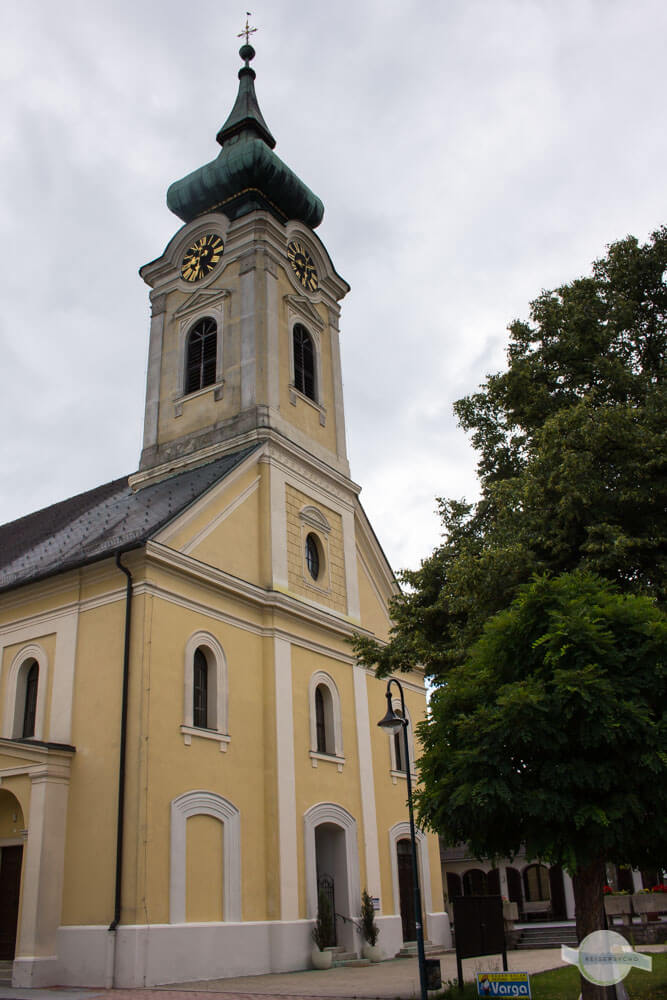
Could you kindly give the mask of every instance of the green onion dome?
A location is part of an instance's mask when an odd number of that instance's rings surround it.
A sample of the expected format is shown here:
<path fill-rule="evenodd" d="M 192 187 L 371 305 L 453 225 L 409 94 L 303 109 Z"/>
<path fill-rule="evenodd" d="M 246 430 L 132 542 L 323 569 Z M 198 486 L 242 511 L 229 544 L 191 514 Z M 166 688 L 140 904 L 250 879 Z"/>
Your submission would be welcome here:
<path fill-rule="evenodd" d="M 217 158 L 172 184 L 167 193 L 167 206 L 186 223 L 207 212 L 220 211 L 232 220 L 257 209 L 269 211 L 282 222 L 298 220 L 313 228 L 319 225 L 325 212 L 322 202 L 274 152 L 275 142 L 260 111 L 254 87 L 255 73 L 249 64 L 256 52 L 247 42 L 239 51 L 245 64 L 239 71 L 239 90 L 233 109 L 216 137 L 222 149 Z"/>

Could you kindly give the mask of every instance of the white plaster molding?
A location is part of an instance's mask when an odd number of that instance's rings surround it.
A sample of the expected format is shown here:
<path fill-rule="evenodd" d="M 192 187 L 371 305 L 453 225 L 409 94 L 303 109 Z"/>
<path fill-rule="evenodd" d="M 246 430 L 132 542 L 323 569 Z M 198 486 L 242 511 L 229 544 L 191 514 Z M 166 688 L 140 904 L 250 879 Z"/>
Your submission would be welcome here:
<path fill-rule="evenodd" d="M 255 332 L 256 312 L 255 289 L 255 269 L 244 271 L 242 267 L 239 279 L 240 287 L 240 317 L 239 324 L 240 346 L 240 380 L 241 392 L 240 407 L 241 411 L 248 409 L 256 403 L 256 351 Z"/>
<path fill-rule="evenodd" d="M 210 520 L 182 549 L 185 554 L 189 554 L 215 530 L 251 496 L 257 491 L 261 480 L 261 476 L 257 476 L 248 486 L 215 517 Z"/>
<path fill-rule="evenodd" d="M 325 823 L 340 827 L 344 831 L 347 875 L 347 883 L 342 909 L 345 916 L 357 918 L 360 902 L 360 883 L 357 838 L 357 823 L 353 816 L 341 806 L 330 802 L 322 802 L 311 807 L 304 815 L 304 841 L 307 917 L 316 918 L 318 903 L 317 870 L 315 832 L 317 827 Z"/>
<path fill-rule="evenodd" d="M 202 790 L 194 790 L 178 797 L 171 802 L 170 871 L 169 903 L 170 907 L 170 923 L 186 923 L 186 826 L 188 818 L 199 815 L 207 815 L 218 819 L 223 825 L 222 847 L 223 859 L 222 911 L 225 921 L 241 921 L 241 827 L 239 810 L 229 801 L 214 793 Z"/>
<path fill-rule="evenodd" d="M 299 516 L 302 521 L 320 531 L 328 534 L 331 530 L 331 526 L 325 515 L 316 507 L 312 505 L 305 505 L 300 511 Z"/>
<path fill-rule="evenodd" d="M 229 736 L 228 713 L 228 672 L 226 658 L 221 644 L 210 632 L 201 630 L 193 634 L 186 642 L 184 656 L 184 693 L 183 726 L 187 729 L 193 729 L 193 667 L 195 651 L 200 647 L 205 651 L 208 667 L 208 710 L 214 710 L 213 724 L 206 729 L 225 736 Z"/>
<path fill-rule="evenodd" d="M 282 587 L 287 589 L 288 583 L 287 524 L 286 507 L 286 480 L 283 471 L 272 463 L 269 464 L 270 501 L 270 527 L 272 584 L 274 588 Z"/>
<path fill-rule="evenodd" d="M 48 687 L 48 657 L 42 646 L 34 642 L 22 647 L 14 657 L 7 672 L 2 734 L 5 739 L 16 739 L 22 737 L 23 714 L 25 702 L 25 684 L 29 661 L 34 660 L 38 665 L 38 681 L 34 731 L 33 738 L 37 740 L 44 740 L 44 725 Z"/>
<path fill-rule="evenodd" d="M 327 690 L 330 701 L 328 706 L 325 701 L 325 725 L 328 736 L 330 731 L 333 741 L 333 753 L 324 755 L 344 759 L 342 720 L 340 695 L 334 680 L 329 674 L 322 670 L 317 670 L 310 678 L 308 690 L 308 697 L 310 724 L 310 749 L 312 753 L 318 754 L 317 741 L 317 732 L 315 698 L 317 687 L 322 686 Z M 326 712 L 328 707 L 331 712 Z"/>
<path fill-rule="evenodd" d="M 205 506 L 216 503 L 224 493 L 228 491 L 249 469 L 253 465 L 257 463 L 262 452 L 259 448 L 255 450 L 211 488 L 184 511 L 168 523 L 158 534 L 156 538 L 159 543 L 166 544 L 178 533 L 196 520 Z M 189 553 L 193 544 L 191 539 L 185 546 L 183 551 Z"/>
<path fill-rule="evenodd" d="M 416 829 L 415 833 L 424 913 L 432 913 L 432 894 L 428 848 L 428 839 L 422 830 Z M 410 825 L 408 821 L 403 821 L 394 825 L 389 831 L 389 842 L 394 912 L 400 915 L 400 899 L 398 875 L 397 850 L 397 841 L 404 839 L 410 840 Z"/>
<path fill-rule="evenodd" d="M 216 372 L 215 385 L 203 387 L 200 391 L 207 391 L 223 384 L 223 322 L 224 316 L 222 296 L 220 301 L 216 303 L 204 301 L 196 311 L 192 311 L 179 322 L 177 376 L 176 391 L 172 402 L 178 403 L 198 394 L 185 392 L 187 345 L 190 333 L 196 324 L 205 318 L 212 318 L 216 324 Z"/>
<path fill-rule="evenodd" d="M 346 585 L 347 613 L 350 618 L 360 620 L 361 615 L 360 604 L 358 571 L 356 559 L 357 550 L 355 532 L 355 518 L 353 512 L 349 510 L 342 510 L 342 517 L 343 549 L 344 567 Z M 382 606 L 386 609 L 386 602 L 382 601 Z"/>
<path fill-rule="evenodd" d="M 290 642 L 277 637 L 274 641 L 274 673 L 275 683 L 278 829 L 280 894 L 280 911 L 282 920 L 295 920 L 299 917 L 297 840 L 296 821 L 296 799 L 292 671 Z"/>
<path fill-rule="evenodd" d="M 51 701 L 49 720 L 49 741 L 71 744 L 72 734 L 72 720 L 79 613 L 77 608 L 60 620 L 56 634 Z"/>
<path fill-rule="evenodd" d="M 360 795 L 362 810 L 367 890 L 371 896 L 380 897 L 382 914 L 381 882 L 373 760 L 370 733 L 370 722 L 366 671 L 355 663 L 353 670 L 354 695 L 359 765 Z"/>
<path fill-rule="evenodd" d="M 395 735 L 399 735 L 401 739 L 402 749 L 404 750 L 402 730 L 400 734 L 388 733 L 390 760 L 390 769 L 395 785 L 397 777 L 401 776 L 405 777 L 405 770 L 398 768 L 397 764 L 395 748 Z M 410 768 L 411 777 L 415 777 L 415 753 L 412 722 L 410 713 L 406 705 L 405 710 L 405 717 L 408 723 L 407 729 L 409 760 L 407 763 Z M 403 707 L 400 698 L 392 697 L 392 706 L 395 711 L 403 711 Z"/>

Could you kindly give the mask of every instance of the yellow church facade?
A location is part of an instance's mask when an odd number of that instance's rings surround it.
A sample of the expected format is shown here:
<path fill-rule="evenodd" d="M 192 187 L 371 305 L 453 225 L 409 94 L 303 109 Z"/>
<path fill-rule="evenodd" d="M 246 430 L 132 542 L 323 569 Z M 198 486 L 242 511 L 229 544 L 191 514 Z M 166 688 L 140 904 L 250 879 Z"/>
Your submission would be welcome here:
<path fill-rule="evenodd" d="M 13 985 L 138 986 L 308 967 L 319 892 L 325 884 L 337 915 L 335 944 L 347 952 L 359 951 L 357 919 L 364 887 L 375 897 L 382 949 L 391 957 L 415 934 L 407 844 L 406 767 L 402 747 L 375 724 L 385 714 L 385 683 L 356 663 L 350 642 L 356 632 L 386 639 L 395 579 L 363 510 L 347 462 L 339 342 L 340 302 L 348 290 L 315 232 L 320 202 L 276 156 L 255 98 L 251 46 L 245 45 L 237 103 L 217 137 L 223 149 L 217 160 L 172 186 L 169 205 L 185 221 L 161 256 L 140 271 L 150 289 L 151 317 L 143 452 L 138 472 L 0 527 L 0 959 L 13 961 Z M 426 939 L 447 946 L 451 939 L 443 902 L 437 837 L 418 832 Z M 426 713 L 423 676 L 402 675 L 410 728 Z"/>

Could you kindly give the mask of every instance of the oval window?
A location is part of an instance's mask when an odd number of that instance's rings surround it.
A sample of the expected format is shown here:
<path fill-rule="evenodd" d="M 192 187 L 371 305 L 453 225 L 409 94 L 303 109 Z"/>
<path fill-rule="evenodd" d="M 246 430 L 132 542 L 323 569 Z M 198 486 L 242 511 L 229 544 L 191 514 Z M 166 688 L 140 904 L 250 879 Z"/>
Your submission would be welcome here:
<path fill-rule="evenodd" d="M 305 555 L 306 563 L 309 573 L 314 580 L 317 580 L 320 570 L 320 558 L 318 542 L 314 534 L 310 533 L 306 536 L 305 549 Z"/>

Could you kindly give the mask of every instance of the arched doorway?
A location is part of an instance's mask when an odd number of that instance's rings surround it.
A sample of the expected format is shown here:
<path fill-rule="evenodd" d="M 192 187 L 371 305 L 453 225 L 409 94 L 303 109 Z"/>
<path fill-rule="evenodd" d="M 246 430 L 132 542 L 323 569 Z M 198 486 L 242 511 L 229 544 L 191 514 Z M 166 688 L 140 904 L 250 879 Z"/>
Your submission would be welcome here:
<path fill-rule="evenodd" d="M 332 823 L 322 823 L 315 828 L 315 844 L 318 903 L 321 897 L 326 899 L 331 909 L 333 917 L 332 939 L 328 942 L 328 946 L 336 946 L 338 942 L 336 914 L 343 912 L 344 917 L 349 915 L 340 909 L 340 905 L 344 904 L 347 893 L 348 880 L 345 835 L 345 831 L 340 827 Z"/>
<path fill-rule="evenodd" d="M 399 900 L 403 937 L 404 941 L 416 941 L 416 929 L 411 842 L 407 839 L 399 839 L 396 844 L 396 850 L 398 875 Z"/>
<path fill-rule="evenodd" d="M 14 960 L 16 946 L 23 852 L 22 840 L 17 834 L 24 829 L 24 819 L 20 804 L 13 794 L 0 788 L 0 960 Z"/>
<path fill-rule="evenodd" d="M 349 952 L 357 949 L 357 941 L 354 920 L 359 917 L 360 893 L 356 820 L 344 808 L 334 803 L 324 802 L 311 807 L 304 815 L 304 836 L 307 915 L 311 919 L 317 916 L 319 890 L 323 889 L 333 901 L 332 910 L 339 915 L 336 924 L 336 944 Z"/>

